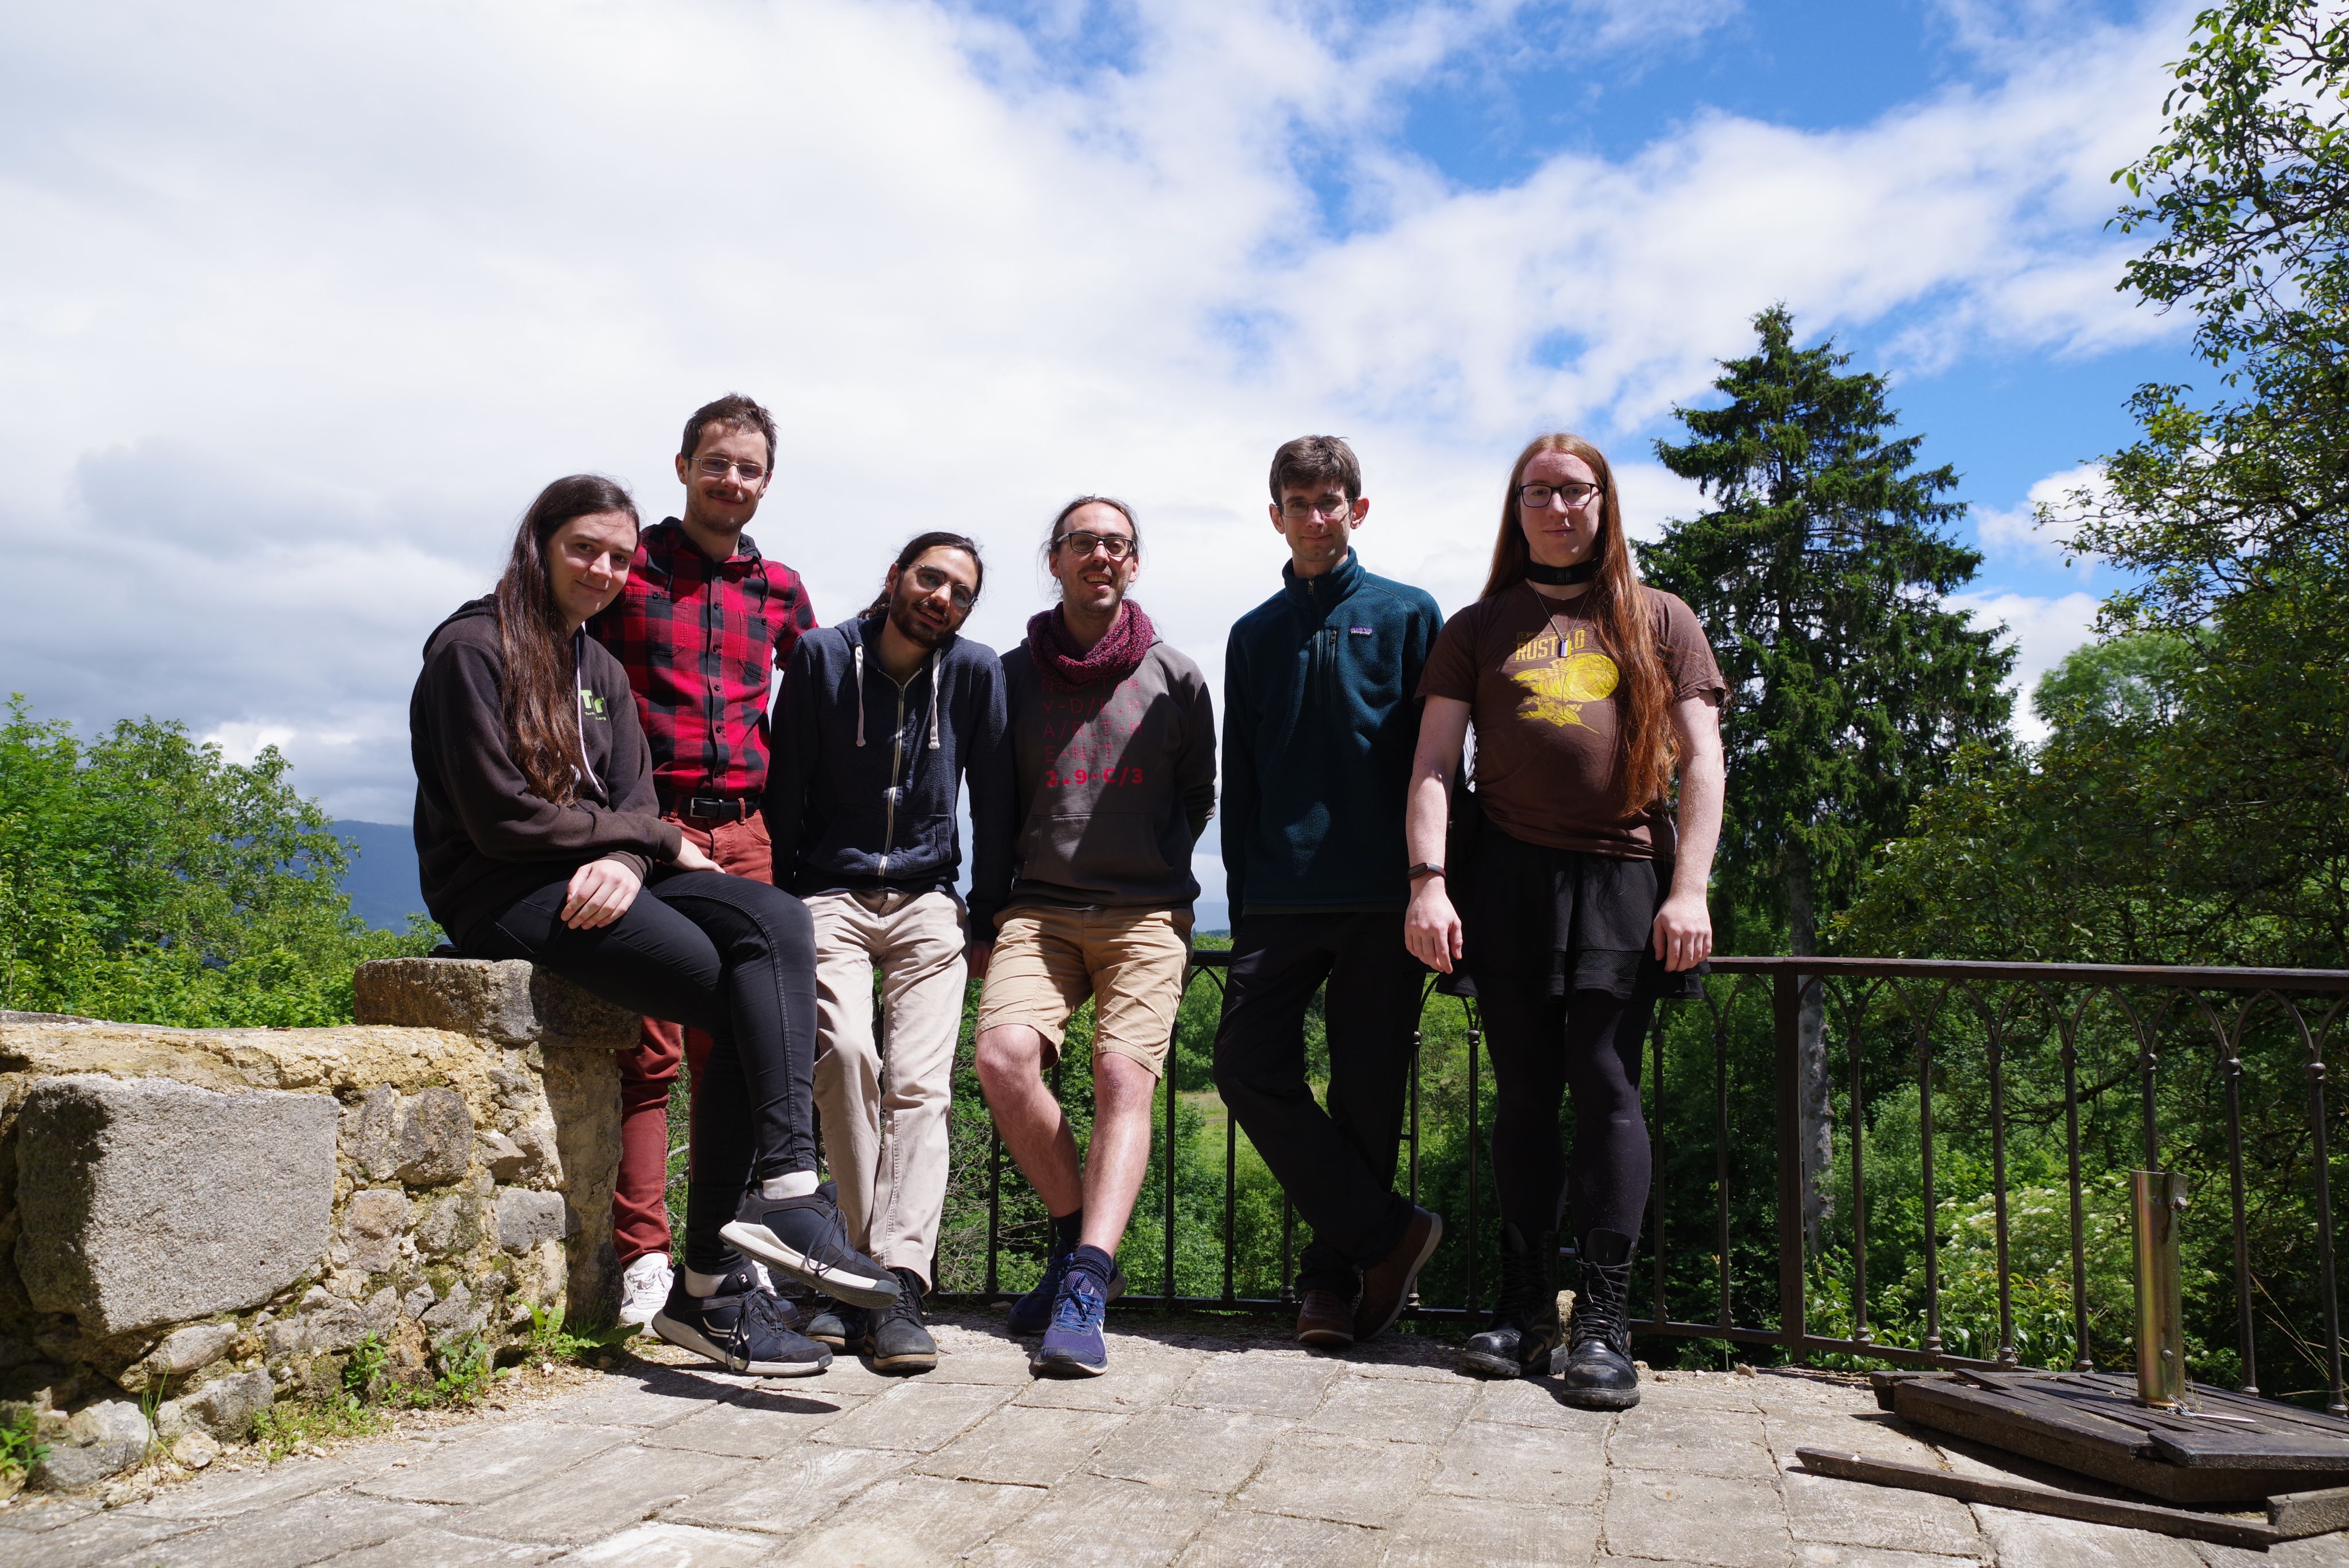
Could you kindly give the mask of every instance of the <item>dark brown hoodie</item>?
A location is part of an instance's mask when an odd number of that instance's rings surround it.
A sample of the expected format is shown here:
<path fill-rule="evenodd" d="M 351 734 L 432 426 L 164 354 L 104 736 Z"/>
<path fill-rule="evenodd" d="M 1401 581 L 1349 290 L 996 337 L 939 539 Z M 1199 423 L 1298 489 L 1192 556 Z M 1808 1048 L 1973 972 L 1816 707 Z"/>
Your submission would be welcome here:
<path fill-rule="evenodd" d="M 461 948 L 477 924 L 526 893 L 567 877 L 592 859 L 613 857 L 643 877 L 678 853 L 680 831 L 659 816 L 649 753 L 625 672 L 611 653 L 595 639 L 574 638 L 581 695 L 583 764 L 574 804 L 560 806 L 533 794 L 510 753 L 502 695 L 504 673 L 494 600 L 486 597 L 462 606 L 429 638 L 410 707 L 411 753 L 418 782 L 414 825 L 422 895 L 431 915 Z"/>

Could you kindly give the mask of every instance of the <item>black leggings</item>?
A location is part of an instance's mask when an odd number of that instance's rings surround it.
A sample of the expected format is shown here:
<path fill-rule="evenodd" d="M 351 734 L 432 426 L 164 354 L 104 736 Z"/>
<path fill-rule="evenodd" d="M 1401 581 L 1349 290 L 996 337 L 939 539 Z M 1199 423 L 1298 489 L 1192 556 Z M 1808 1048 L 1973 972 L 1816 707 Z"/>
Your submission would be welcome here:
<path fill-rule="evenodd" d="M 1569 1234 L 1578 1239 L 1601 1227 L 1637 1238 L 1651 1189 L 1651 1147 L 1640 1096 L 1640 1054 L 1654 1005 L 1651 1000 L 1620 1001 L 1600 991 L 1579 991 L 1569 998 L 1550 998 L 1530 984 L 1478 980 L 1479 1009 L 1495 1076 L 1496 1098 L 1492 1149 L 1502 1218 L 1529 1239 L 1557 1227 L 1570 1190 Z M 1577 1117 L 1570 1175 L 1560 1147 L 1561 1100 L 1570 1086 Z"/>
<path fill-rule="evenodd" d="M 574 930 L 560 920 L 569 877 L 524 896 L 467 934 L 466 956 L 532 961 L 629 1012 L 673 1021 L 707 1033 L 713 1042 L 696 1096 L 685 1260 L 695 1271 L 722 1274 L 740 1262 L 719 1235 L 751 1182 L 816 1168 L 811 1088 L 817 1019 L 812 919 L 801 900 L 766 883 L 716 872 L 679 872 L 646 886 L 619 919 L 601 928 Z"/>

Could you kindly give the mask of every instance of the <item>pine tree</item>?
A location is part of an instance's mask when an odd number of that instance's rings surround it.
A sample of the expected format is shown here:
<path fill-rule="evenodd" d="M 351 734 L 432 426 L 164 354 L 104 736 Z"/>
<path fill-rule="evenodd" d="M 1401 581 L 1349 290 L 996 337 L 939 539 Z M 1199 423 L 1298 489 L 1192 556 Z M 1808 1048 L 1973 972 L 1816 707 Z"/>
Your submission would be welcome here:
<path fill-rule="evenodd" d="M 1816 954 L 1824 925 L 1849 902 L 1868 857 L 1904 828 L 1911 805 L 1967 743 L 2002 741 L 2012 700 L 2001 690 L 2013 656 L 1997 644 L 2004 627 L 1978 630 L 1940 601 L 1971 579 L 1982 557 L 1942 532 L 1965 508 L 1942 497 L 1958 483 L 1952 468 L 1916 469 L 1920 436 L 1899 437 L 1880 377 L 1841 373 L 1849 358 L 1828 342 L 1795 348 L 1791 315 L 1780 305 L 1755 317 L 1760 352 L 1722 364 L 1725 408 L 1674 410 L 1692 439 L 1655 444 L 1659 460 L 1676 475 L 1696 481 L 1715 509 L 1670 525 L 1661 542 L 1640 548 L 1645 579 L 1686 599 L 1707 628 L 1731 692 L 1723 721 L 1729 774 L 1718 880 L 1724 908 L 1782 922 L 1794 954 Z M 1815 989 L 1802 1012 L 1804 1147 L 1807 1231 L 1816 1244 L 1833 1134 L 1822 1004 Z"/>

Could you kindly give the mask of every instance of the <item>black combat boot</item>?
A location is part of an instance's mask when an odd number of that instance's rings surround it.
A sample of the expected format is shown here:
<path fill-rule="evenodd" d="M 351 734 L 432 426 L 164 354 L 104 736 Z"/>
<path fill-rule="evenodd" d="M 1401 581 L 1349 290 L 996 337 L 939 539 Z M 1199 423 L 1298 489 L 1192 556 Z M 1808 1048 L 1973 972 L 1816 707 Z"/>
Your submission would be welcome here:
<path fill-rule="evenodd" d="M 1638 1376 L 1629 1355 L 1628 1302 L 1633 1239 L 1620 1232 L 1599 1228 L 1584 1238 L 1579 1252 L 1580 1287 L 1573 1313 L 1568 1347 L 1557 1397 L 1562 1403 L 1584 1409 L 1621 1410 L 1639 1403 Z"/>
<path fill-rule="evenodd" d="M 1495 1378 L 1546 1375 L 1549 1369 L 1550 1354 L 1560 1342 L 1556 1303 L 1557 1248 L 1554 1233 L 1528 1241 L 1514 1224 L 1503 1224 L 1499 1289 L 1487 1327 L 1469 1339 L 1462 1355 L 1464 1367 L 1478 1376 Z"/>

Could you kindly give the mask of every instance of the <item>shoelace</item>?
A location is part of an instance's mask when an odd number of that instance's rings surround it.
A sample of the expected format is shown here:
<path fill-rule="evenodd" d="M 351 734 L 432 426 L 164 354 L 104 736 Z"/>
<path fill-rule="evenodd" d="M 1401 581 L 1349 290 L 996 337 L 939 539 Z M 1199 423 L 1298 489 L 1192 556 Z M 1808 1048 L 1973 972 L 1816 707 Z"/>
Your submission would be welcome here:
<path fill-rule="evenodd" d="M 1575 1349 L 1590 1341 L 1601 1342 L 1619 1354 L 1627 1349 L 1628 1338 L 1624 1326 L 1627 1312 L 1630 1270 L 1629 1265 L 1611 1267 L 1585 1263 L 1581 1270 L 1581 1278 L 1588 1301 L 1576 1303 L 1570 1345 Z"/>
<path fill-rule="evenodd" d="M 1105 1317 L 1106 1297 L 1098 1282 L 1090 1282 L 1090 1289 L 1087 1283 L 1075 1283 L 1062 1289 L 1056 1299 L 1052 1322 L 1055 1328 L 1082 1333 L 1096 1329 Z"/>

